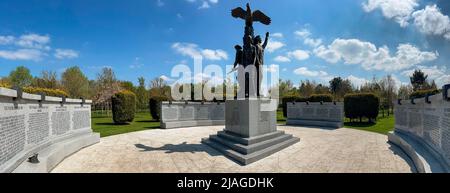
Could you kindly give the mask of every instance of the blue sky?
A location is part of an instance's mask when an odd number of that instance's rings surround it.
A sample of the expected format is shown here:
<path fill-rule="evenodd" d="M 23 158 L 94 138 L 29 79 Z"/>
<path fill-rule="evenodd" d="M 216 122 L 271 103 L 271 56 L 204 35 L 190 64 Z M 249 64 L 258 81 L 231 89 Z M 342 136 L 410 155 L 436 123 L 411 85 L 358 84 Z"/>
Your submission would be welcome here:
<path fill-rule="evenodd" d="M 203 0 L 134 0 L 125 2 L 120 0 L 0 0 L 0 76 L 7 76 L 11 70 L 20 65 L 26 65 L 34 75 L 39 75 L 42 70 L 50 70 L 61 72 L 68 66 L 79 65 L 89 78 L 93 79 L 102 67 L 112 67 L 119 79 L 137 82 L 137 77 L 141 76 L 150 79 L 164 75 L 169 78 L 172 67 L 181 63 L 192 65 L 192 53 L 204 55 L 204 64 L 216 64 L 224 66 L 233 62 L 235 44 L 241 43 L 244 22 L 230 17 L 230 10 L 238 6 L 244 6 L 247 1 Z M 334 75 L 350 79 L 358 86 L 374 76 L 380 77 L 389 74 L 393 75 L 399 85 L 408 82 L 408 75 L 416 68 L 423 70 L 440 85 L 450 82 L 450 6 L 449 1 L 439 0 L 250 0 L 252 7 L 260 9 L 272 18 L 272 25 L 255 24 L 256 33 L 263 35 L 267 31 L 273 33 L 266 54 L 266 65 L 278 64 L 281 70 L 280 77 L 284 79 L 290 79 L 296 84 L 305 78 L 326 84 Z"/>

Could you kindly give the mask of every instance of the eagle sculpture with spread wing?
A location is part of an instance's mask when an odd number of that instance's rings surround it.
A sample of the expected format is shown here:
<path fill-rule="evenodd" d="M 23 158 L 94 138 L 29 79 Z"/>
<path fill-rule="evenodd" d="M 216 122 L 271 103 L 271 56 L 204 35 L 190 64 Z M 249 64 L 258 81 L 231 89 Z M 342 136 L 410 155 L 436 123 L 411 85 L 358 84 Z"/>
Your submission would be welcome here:
<path fill-rule="evenodd" d="M 247 10 L 244 10 L 244 9 L 240 7 L 233 9 L 231 13 L 234 18 L 240 18 L 245 20 L 247 26 L 252 26 L 253 22 L 261 22 L 261 23 L 266 25 L 270 25 L 271 21 L 270 17 L 267 16 L 262 12 L 258 10 L 257 10 L 253 12 L 251 11 L 249 3 L 247 3 L 246 8 L 247 6 Z"/>

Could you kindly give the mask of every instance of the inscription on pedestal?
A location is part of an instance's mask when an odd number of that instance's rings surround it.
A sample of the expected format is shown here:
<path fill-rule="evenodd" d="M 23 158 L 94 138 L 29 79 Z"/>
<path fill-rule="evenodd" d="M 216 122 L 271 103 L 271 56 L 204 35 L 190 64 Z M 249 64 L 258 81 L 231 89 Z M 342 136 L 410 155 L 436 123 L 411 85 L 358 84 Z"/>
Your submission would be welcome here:
<path fill-rule="evenodd" d="M 11 158 L 24 149 L 25 143 L 25 120 L 24 122 L 25 116 L 23 115 L 17 115 L 19 116 L 0 117 L 0 165 L 1 165 Z"/>

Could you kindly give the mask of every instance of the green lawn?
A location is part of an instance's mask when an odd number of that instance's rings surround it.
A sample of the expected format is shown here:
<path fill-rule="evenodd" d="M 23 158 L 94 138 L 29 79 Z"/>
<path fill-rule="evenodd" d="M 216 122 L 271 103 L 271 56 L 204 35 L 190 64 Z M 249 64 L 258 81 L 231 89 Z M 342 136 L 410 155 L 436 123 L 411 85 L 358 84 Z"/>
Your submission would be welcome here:
<path fill-rule="evenodd" d="M 374 132 L 387 135 L 389 132 L 394 130 L 395 124 L 395 120 L 393 115 L 389 116 L 384 117 L 379 116 L 376 123 L 372 123 L 364 122 L 361 123 L 357 122 L 349 122 L 347 119 L 345 123 L 344 122 L 344 127 L 349 128 L 367 131 L 372 132 Z"/>
<path fill-rule="evenodd" d="M 113 122 L 112 117 L 108 116 L 102 116 L 93 114 L 92 119 L 92 127 L 94 132 L 100 133 L 101 137 L 104 137 L 114 135 L 144 130 L 151 129 L 160 128 L 160 121 L 154 121 L 151 116 L 149 112 L 139 112 L 141 113 L 136 113 L 134 121 L 132 123 L 124 125 L 115 125 Z"/>
<path fill-rule="evenodd" d="M 136 113 L 134 121 L 132 123 L 124 125 L 115 125 L 113 122 L 112 117 L 104 115 L 99 115 L 93 112 L 92 121 L 92 127 L 94 132 L 100 133 L 101 137 L 103 137 L 138 131 L 152 129 L 160 128 L 160 122 L 153 120 L 149 112 L 140 112 Z M 348 128 L 361 130 L 383 134 L 387 134 L 394 129 L 394 119 L 393 115 L 383 118 L 380 115 L 376 123 L 372 123 L 362 122 L 364 123 L 354 122 L 355 123 L 350 122 L 346 119 L 344 127 Z M 286 119 L 283 115 L 282 111 L 277 111 L 277 122 L 280 124 L 286 124 Z"/>

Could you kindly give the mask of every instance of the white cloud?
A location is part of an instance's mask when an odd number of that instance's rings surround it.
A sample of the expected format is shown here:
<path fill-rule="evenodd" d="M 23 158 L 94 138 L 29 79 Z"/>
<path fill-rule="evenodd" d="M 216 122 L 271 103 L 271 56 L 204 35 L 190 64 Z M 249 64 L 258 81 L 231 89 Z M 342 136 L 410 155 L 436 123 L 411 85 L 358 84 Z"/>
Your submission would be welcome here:
<path fill-rule="evenodd" d="M 201 4 L 200 8 L 199 6 L 198 9 L 205 9 L 210 8 L 210 4 L 216 4 L 220 1 L 218 0 L 185 0 L 190 3 L 195 3 L 200 2 Z"/>
<path fill-rule="evenodd" d="M 192 58 L 200 57 L 204 57 L 205 59 L 212 60 L 227 60 L 228 56 L 226 52 L 222 50 L 218 49 L 217 50 L 205 49 L 200 49 L 198 45 L 190 43 L 181 43 L 177 42 L 177 43 L 172 44 L 172 49 L 173 49 L 178 53 L 184 56 L 188 56 Z"/>
<path fill-rule="evenodd" d="M 318 47 L 318 46 L 322 45 L 322 39 L 315 39 L 311 38 L 307 38 L 304 40 L 304 44 L 314 48 Z"/>
<path fill-rule="evenodd" d="M 448 40 L 450 40 L 450 21 L 449 17 L 441 13 L 440 9 L 435 5 L 431 5 L 433 6 L 426 6 L 426 8 L 415 12 L 412 15 L 414 19 L 414 23 L 416 27 L 417 27 L 419 31 L 427 35 L 437 35 L 445 37 Z"/>
<path fill-rule="evenodd" d="M 274 33 L 270 35 L 273 37 L 276 38 L 283 38 L 283 34 L 281 33 Z"/>
<path fill-rule="evenodd" d="M 159 79 L 161 79 L 168 82 L 175 80 L 173 79 L 172 79 L 164 75 L 163 75 L 159 77 L 161 78 Z"/>
<path fill-rule="evenodd" d="M 398 23 L 401 25 L 399 26 L 405 27 L 408 25 L 408 21 L 411 17 L 411 14 L 419 4 L 418 3 L 419 0 L 369 0 L 367 1 L 362 4 L 364 11 L 369 12 L 371 12 L 377 9 L 380 9 L 384 17 L 389 18 L 387 19 L 392 19 Z"/>
<path fill-rule="evenodd" d="M 359 87 L 360 87 L 366 83 L 369 82 L 367 79 L 358 77 L 353 75 L 348 76 L 346 79 L 347 79 L 354 85 L 352 86 Z"/>
<path fill-rule="evenodd" d="M 300 29 L 302 30 L 295 31 L 294 34 L 299 38 L 304 40 L 304 44 L 309 46 L 315 48 L 321 45 L 322 45 L 322 39 L 316 39 L 311 37 L 312 33 L 307 29 Z"/>
<path fill-rule="evenodd" d="M 78 58 L 79 54 L 77 51 L 69 49 L 56 49 L 54 56 L 58 59 L 69 59 Z"/>
<path fill-rule="evenodd" d="M 426 66 L 418 65 L 417 68 L 406 70 L 401 73 L 403 76 L 408 77 L 412 76 L 412 75 L 416 69 L 419 69 L 427 75 L 428 75 L 428 80 L 435 80 L 436 84 L 439 86 L 445 85 L 450 83 L 450 74 L 447 70 L 445 66 L 440 67 L 436 66 Z"/>
<path fill-rule="evenodd" d="M 285 44 L 279 41 L 278 41 L 271 39 L 270 39 L 268 43 L 266 48 L 267 52 L 271 53 L 285 46 Z"/>
<path fill-rule="evenodd" d="M 298 37 L 304 39 L 302 38 L 306 38 L 310 36 L 311 34 L 309 30 L 305 29 L 300 29 L 302 30 L 295 31 L 294 34 Z"/>
<path fill-rule="evenodd" d="M 290 62 L 291 61 L 290 58 L 289 58 L 285 56 L 278 56 L 274 58 L 274 61 L 279 62 Z"/>
<path fill-rule="evenodd" d="M 0 45 L 5 45 L 12 44 L 14 42 L 15 38 L 16 37 L 10 36 L 0 36 Z"/>
<path fill-rule="evenodd" d="M 46 44 L 50 43 L 50 37 L 47 35 L 31 34 L 21 35 L 20 37 L 15 43 L 16 45 L 24 48 L 37 49 L 49 50 L 51 48 Z"/>
<path fill-rule="evenodd" d="M 294 72 L 295 74 L 309 77 L 323 77 L 328 76 L 328 73 L 324 71 L 316 71 L 310 70 L 306 67 L 301 67 L 294 70 Z"/>
<path fill-rule="evenodd" d="M 305 60 L 309 58 L 309 53 L 308 51 L 300 50 L 297 50 L 289 52 L 287 54 L 288 57 L 293 58 L 294 58 L 300 61 Z"/>
<path fill-rule="evenodd" d="M 274 72 L 280 71 L 279 70 L 279 65 L 275 64 L 272 64 L 266 67 L 264 67 L 264 71 L 273 73 Z"/>
<path fill-rule="evenodd" d="M 366 70 L 378 70 L 393 71 L 406 69 L 421 63 L 435 60 L 440 55 L 436 52 L 425 52 L 410 44 L 400 44 L 397 48 L 396 54 L 392 56 L 388 47 L 385 46 L 378 48 L 373 44 L 369 42 L 365 42 L 357 39 L 335 39 L 331 45 L 326 46 L 321 46 L 314 50 L 315 55 L 331 63 L 335 63 L 342 61 L 346 64 L 359 64 Z"/>
<path fill-rule="evenodd" d="M 41 60 L 44 55 L 45 55 L 42 51 L 34 49 L 21 49 L 14 51 L 10 51 L 0 50 L 0 58 L 3 58 L 9 60 L 30 60 L 37 61 Z"/>

